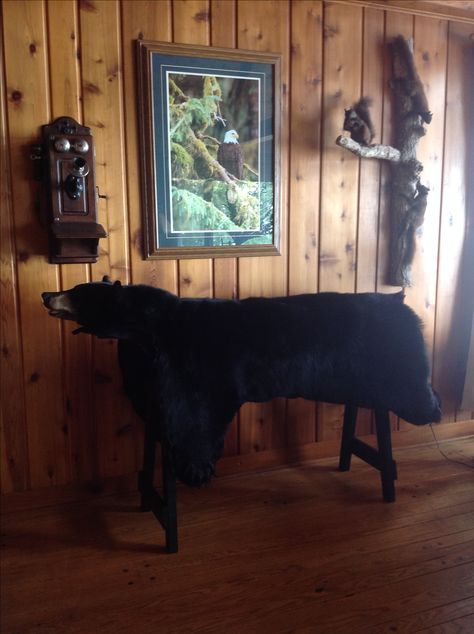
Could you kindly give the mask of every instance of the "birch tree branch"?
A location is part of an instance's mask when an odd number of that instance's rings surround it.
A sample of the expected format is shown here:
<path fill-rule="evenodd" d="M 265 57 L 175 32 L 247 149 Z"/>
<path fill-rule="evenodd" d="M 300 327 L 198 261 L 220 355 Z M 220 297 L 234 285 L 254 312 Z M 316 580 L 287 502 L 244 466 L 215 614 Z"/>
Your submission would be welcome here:
<path fill-rule="evenodd" d="M 336 140 L 336 144 L 363 158 L 372 158 L 386 160 L 396 163 L 400 161 L 401 155 L 400 150 L 391 146 L 376 144 L 367 146 L 359 144 L 359 143 L 348 136 L 340 135 Z"/>

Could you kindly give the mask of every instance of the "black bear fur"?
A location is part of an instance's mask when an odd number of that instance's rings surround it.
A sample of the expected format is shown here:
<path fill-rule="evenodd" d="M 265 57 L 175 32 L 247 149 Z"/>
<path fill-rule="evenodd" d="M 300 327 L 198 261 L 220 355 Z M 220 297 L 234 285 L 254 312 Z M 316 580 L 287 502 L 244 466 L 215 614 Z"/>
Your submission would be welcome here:
<path fill-rule="evenodd" d="M 126 392 L 140 417 L 155 427 L 157 439 L 170 445 L 177 477 L 189 485 L 199 485 L 209 480 L 219 457 L 228 425 L 241 405 L 247 401 L 262 402 L 277 397 L 301 397 L 313 400 L 390 410 L 415 425 L 439 421 L 440 403 L 429 382 L 429 367 L 419 319 L 403 302 L 403 294 L 352 294 L 324 293 L 275 298 L 252 298 L 241 300 L 195 299 L 180 298 L 164 290 L 142 285 L 119 285 L 104 278 L 103 282 L 84 284 L 60 293 L 43 293 L 43 302 L 53 316 L 76 321 L 81 326 L 76 331 L 119 340 L 118 353 Z"/>

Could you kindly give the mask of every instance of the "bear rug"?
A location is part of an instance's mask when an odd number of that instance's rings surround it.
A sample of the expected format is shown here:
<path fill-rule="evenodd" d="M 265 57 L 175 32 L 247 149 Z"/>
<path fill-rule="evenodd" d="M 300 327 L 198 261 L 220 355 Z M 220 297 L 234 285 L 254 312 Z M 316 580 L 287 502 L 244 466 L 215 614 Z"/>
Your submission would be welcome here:
<path fill-rule="evenodd" d="M 53 317 L 76 321 L 81 326 L 73 332 L 118 339 L 118 355 L 126 392 L 139 416 L 155 429 L 156 440 L 168 443 L 177 477 L 185 484 L 199 486 L 210 479 L 222 450 L 225 433 L 234 415 L 244 402 L 264 402 L 276 397 L 298 398 L 389 410 L 410 423 L 420 425 L 439 421 L 441 416 L 439 399 L 429 383 L 429 366 L 419 317 L 403 303 L 403 293 L 390 294 L 368 293 L 321 293 L 272 298 L 253 298 L 234 300 L 180 298 L 164 290 L 144 285 L 122 285 L 104 278 L 102 282 L 82 284 L 66 291 L 42 293 L 43 303 Z"/>

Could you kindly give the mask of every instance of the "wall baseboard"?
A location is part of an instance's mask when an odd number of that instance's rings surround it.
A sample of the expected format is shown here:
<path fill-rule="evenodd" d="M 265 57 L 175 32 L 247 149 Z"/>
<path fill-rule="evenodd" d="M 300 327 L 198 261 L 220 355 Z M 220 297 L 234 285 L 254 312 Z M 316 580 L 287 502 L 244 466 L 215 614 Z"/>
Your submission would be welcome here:
<path fill-rule="evenodd" d="M 99 482 L 65 485 L 28 491 L 8 493 L 1 496 L 1 514 L 7 514 L 69 503 L 79 503 L 88 501 L 93 497 L 112 495 L 124 495 L 137 491 L 137 473 L 103 479 Z M 287 467 L 323 459 L 333 459 L 338 456 L 340 443 L 337 439 L 308 444 L 222 458 L 218 464 L 217 472 L 219 476 L 224 477 Z M 392 433 L 392 442 L 394 450 L 417 446 L 425 446 L 466 437 L 474 436 L 474 419 L 463 422 L 437 424 L 432 429 L 428 426 L 416 427 Z M 375 444 L 376 440 L 374 435 L 359 437 L 370 444 Z"/>
<path fill-rule="evenodd" d="M 321 459 L 332 458 L 339 455 L 340 440 L 329 440 L 319 442 L 276 450 L 276 449 L 224 458 L 218 463 L 218 474 L 224 476 L 295 465 Z M 392 445 L 395 450 L 400 448 L 434 444 L 437 441 L 442 442 L 474 435 L 474 419 L 465 422 L 445 423 L 429 426 L 412 427 L 408 430 L 392 432 Z M 359 438 L 370 444 L 376 444 L 376 435 L 366 435 Z"/>

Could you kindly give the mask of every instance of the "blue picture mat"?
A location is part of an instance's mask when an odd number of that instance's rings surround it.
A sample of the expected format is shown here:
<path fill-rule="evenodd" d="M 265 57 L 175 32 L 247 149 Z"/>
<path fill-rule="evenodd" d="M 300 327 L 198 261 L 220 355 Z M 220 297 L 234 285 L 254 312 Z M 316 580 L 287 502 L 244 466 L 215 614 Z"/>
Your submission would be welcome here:
<path fill-rule="evenodd" d="M 155 156 L 156 207 L 157 247 L 161 248 L 181 246 L 223 246 L 231 244 L 242 245 L 253 239 L 262 244 L 273 244 L 274 217 L 270 226 L 268 222 L 258 230 L 220 231 L 172 231 L 172 197 L 170 156 L 168 74 L 213 76 L 217 78 L 252 79 L 259 82 L 259 163 L 258 167 L 259 183 L 263 183 L 266 191 L 265 198 L 267 206 L 270 194 L 272 198 L 271 206 L 273 211 L 274 151 L 274 109 L 273 105 L 274 81 L 274 69 L 273 64 L 241 60 L 221 59 L 152 53 L 152 79 L 153 121 Z M 226 233 L 226 242 L 219 242 L 218 233 Z"/>

